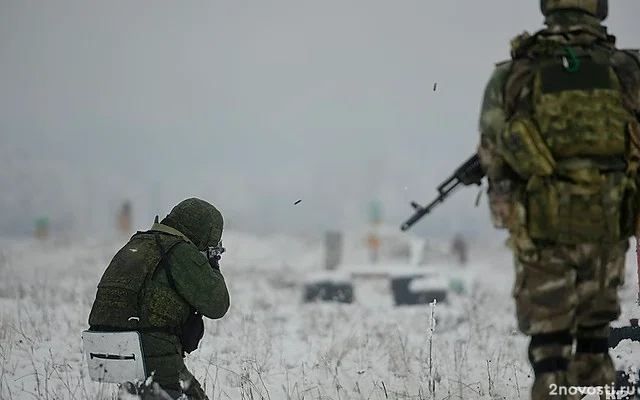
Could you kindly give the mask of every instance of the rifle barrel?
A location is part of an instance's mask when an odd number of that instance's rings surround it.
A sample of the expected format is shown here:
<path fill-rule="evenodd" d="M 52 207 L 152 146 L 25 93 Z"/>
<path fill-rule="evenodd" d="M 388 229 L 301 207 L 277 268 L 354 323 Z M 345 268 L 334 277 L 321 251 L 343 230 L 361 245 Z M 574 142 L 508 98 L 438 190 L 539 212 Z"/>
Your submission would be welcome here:
<path fill-rule="evenodd" d="M 412 216 L 400 226 L 402 231 L 406 231 L 413 225 L 432 210 L 437 204 L 443 202 L 449 195 L 452 192 L 464 182 L 467 185 L 471 183 L 476 183 L 480 186 L 480 181 L 484 175 L 480 162 L 478 154 L 476 152 L 460 166 L 455 171 L 452 175 L 437 187 L 438 197 L 427 206 L 423 207 L 413 202 L 411 203 L 412 207 L 416 210 Z"/>
<path fill-rule="evenodd" d="M 416 209 L 416 212 L 407 220 L 401 225 L 401 231 L 405 231 L 410 228 L 427 214 L 431 212 L 434 207 L 439 203 L 442 203 L 456 188 L 460 186 L 461 182 L 457 180 L 452 186 L 448 188 L 444 191 L 440 191 L 439 195 L 430 203 L 426 206 Z"/>

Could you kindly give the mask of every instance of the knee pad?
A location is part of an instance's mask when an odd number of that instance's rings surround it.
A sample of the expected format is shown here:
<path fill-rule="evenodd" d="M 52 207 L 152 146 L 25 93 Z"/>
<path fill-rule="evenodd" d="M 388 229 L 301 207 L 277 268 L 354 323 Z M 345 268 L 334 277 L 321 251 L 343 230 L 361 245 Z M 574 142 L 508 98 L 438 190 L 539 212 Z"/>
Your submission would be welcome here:
<path fill-rule="evenodd" d="M 558 356 L 556 357 L 548 357 L 532 363 L 532 365 L 535 376 L 539 376 L 544 373 L 567 372 L 569 364 L 569 360 L 563 357 Z"/>
<path fill-rule="evenodd" d="M 578 338 L 576 345 L 576 353 L 602 354 L 608 353 L 609 349 L 609 343 L 608 338 Z"/>
<path fill-rule="evenodd" d="M 599 325 L 590 327 L 580 327 L 580 332 L 577 338 L 576 349 L 576 353 L 600 354 L 604 353 L 608 353 L 609 345 L 609 337 L 599 336 L 609 332 L 608 324 Z"/>
<path fill-rule="evenodd" d="M 556 352 L 556 354 L 552 353 L 539 359 L 534 358 L 533 352 L 536 348 L 551 347 L 561 347 L 572 346 L 573 342 L 573 337 L 568 330 L 548 333 L 532 335 L 529 347 L 529 360 L 532 365 L 535 375 L 539 375 L 543 373 L 551 372 L 566 371 L 568 368 L 569 360 Z"/>
<path fill-rule="evenodd" d="M 531 348 L 549 346 L 565 346 L 573 344 L 573 337 L 569 331 L 561 331 L 546 333 L 536 334 L 531 336 L 530 347 Z"/>

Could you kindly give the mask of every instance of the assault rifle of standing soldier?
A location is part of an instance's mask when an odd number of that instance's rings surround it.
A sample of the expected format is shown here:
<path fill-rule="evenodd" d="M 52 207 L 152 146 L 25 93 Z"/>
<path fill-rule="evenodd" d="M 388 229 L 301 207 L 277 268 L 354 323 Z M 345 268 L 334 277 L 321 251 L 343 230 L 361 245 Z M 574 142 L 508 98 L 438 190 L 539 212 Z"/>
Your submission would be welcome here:
<path fill-rule="evenodd" d="M 478 184 L 487 175 L 489 203 L 493 226 L 509 231 L 509 245 L 515 256 L 515 281 L 513 292 L 519 329 L 531 338 L 528 353 L 534 376 L 532 399 L 580 399 L 580 395 L 551 395 L 550 387 L 605 387 L 616 381 L 616 373 L 609 351 L 610 322 L 616 320 L 621 312 L 617 292 L 624 281 L 626 256 L 630 237 L 640 235 L 638 166 L 640 162 L 640 53 L 636 50 L 617 50 L 616 40 L 601 23 L 608 15 L 608 0 L 540 0 L 546 27 L 532 35 L 525 32 L 511 41 L 511 60 L 498 63 L 485 89 L 479 124 L 480 140 L 477 153 L 440 186 L 438 199 L 425 207 L 412 203 L 417 212 L 401 227 L 406 230 L 460 185 Z"/>

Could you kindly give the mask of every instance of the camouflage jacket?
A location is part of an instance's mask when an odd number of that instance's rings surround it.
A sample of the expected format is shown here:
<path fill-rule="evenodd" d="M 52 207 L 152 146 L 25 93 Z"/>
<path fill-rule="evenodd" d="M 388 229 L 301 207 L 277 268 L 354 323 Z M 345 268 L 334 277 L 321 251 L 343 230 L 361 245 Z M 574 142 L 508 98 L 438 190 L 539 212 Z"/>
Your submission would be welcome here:
<path fill-rule="evenodd" d="M 180 328 L 192 310 L 196 310 L 205 317 L 216 319 L 223 317 L 229 308 L 229 295 L 224 278 L 219 270 L 211 268 L 207 259 L 185 236 L 173 228 L 156 223 L 150 231 L 136 233 L 130 240 L 113 258 L 102 277 L 89 318 L 89 325 L 93 327 L 110 327 L 122 330 L 155 327 Z M 143 349 L 146 357 L 171 356 L 182 359 L 182 350 L 179 338 L 175 333 L 157 332 L 146 332 L 142 334 Z M 165 259 L 161 261 L 160 245 L 166 253 Z M 173 279 L 172 285 L 167 269 Z"/>
<path fill-rule="evenodd" d="M 511 112 L 505 96 L 505 89 L 509 80 L 513 78 L 514 60 L 508 60 L 497 64 L 485 88 L 479 120 L 480 141 L 478 147 L 478 153 L 481 164 L 487 175 L 489 186 L 488 190 L 492 220 L 496 228 L 507 228 L 509 224 L 505 219 L 510 214 L 517 214 L 517 210 L 505 209 L 505 203 L 512 201 L 525 182 L 520 181 L 517 176 L 499 155 L 496 147 L 498 135 L 506 128 Z M 617 68 L 622 85 L 626 87 L 628 95 L 625 102 L 630 110 L 635 110 L 640 122 L 640 52 L 635 50 L 614 51 L 612 63 Z M 547 20 L 548 27 L 531 36 L 526 32 L 512 40 L 512 48 L 524 40 L 535 40 L 536 35 L 559 33 L 569 30 L 579 31 L 583 35 L 602 35 L 614 43 L 616 38 L 606 34 L 606 29 L 587 17 L 586 21 L 575 19 L 575 15 L 564 16 L 560 13 L 560 17 L 554 17 Z"/>

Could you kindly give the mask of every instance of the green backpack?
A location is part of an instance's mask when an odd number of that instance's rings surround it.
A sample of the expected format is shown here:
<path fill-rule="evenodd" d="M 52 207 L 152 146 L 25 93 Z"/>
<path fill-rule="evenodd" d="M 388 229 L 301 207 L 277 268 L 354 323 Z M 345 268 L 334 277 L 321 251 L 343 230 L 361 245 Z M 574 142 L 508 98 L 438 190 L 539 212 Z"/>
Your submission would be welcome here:
<path fill-rule="evenodd" d="M 180 333 L 180 313 L 175 313 L 172 321 L 165 320 L 165 316 L 158 315 L 147 309 L 142 301 L 146 291 L 151 290 L 149 283 L 158 268 L 164 266 L 164 256 L 176 245 L 184 241 L 180 236 L 162 235 L 160 240 L 153 232 L 137 232 L 127 244 L 116 253 L 99 282 L 95 300 L 89 316 L 89 324 L 93 327 L 103 328 L 97 330 L 136 330 L 144 333 L 151 332 Z M 161 290 L 155 287 L 155 292 L 177 309 L 185 309 L 189 306 L 185 304 L 178 294 L 169 289 Z"/>
<path fill-rule="evenodd" d="M 542 31 L 533 36 L 523 35 L 512 42 L 512 65 L 505 89 L 505 108 L 508 119 L 507 127 L 498 138 L 498 151 L 507 163 L 525 183 L 521 201 L 526 211 L 522 223 L 531 239 L 567 244 L 588 243 L 611 243 L 628 238 L 634 234 L 638 203 L 636 182 L 640 148 L 640 137 L 634 108 L 628 104 L 628 88 L 624 87 L 620 77 L 629 64 L 618 65 L 616 59 L 623 59 L 610 41 L 594 36 L 592 41 L 571 41 L 572 35 L 547 35 Z"/>

